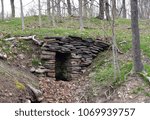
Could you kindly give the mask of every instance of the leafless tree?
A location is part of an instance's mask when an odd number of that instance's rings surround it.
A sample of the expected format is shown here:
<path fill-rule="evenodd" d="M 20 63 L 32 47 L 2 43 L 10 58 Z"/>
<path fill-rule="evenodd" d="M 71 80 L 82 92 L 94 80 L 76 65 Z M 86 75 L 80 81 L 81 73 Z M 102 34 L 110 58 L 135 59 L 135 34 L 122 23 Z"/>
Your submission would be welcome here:
<path fill-rule="evenodd" d="M 115 27 L 115 16 L 116 18 L 115 14 L 116 14 L 114 9 L 115 9 L 116 6 L 115 3 L 116 5 L 115 1 L 112 1 L 112 45 L 113 59 L 114 73 L 114 80 L 117 81 L 115 80 L 120 79 L 120 70 L 118 58 L 118 49 L 116 40 Z"/>
<path fill-rule="evenodd" d="M 126 0 L 122 0 L 122 4 L 123 14 L 123 18 L 126 18 Z"/>
<path fill-rule="evenodd" d="M 67 2 L 68 8 L 67 6 L 68 13 L 71 17 L 72 13 L 71 4 L 70 0 L 67 0 Z"/>
<path fill-rule="evenodd" d="M 102 21 L 104 18 L 104 0 L 99 0 L 99 17 Z"/>
<path fill-rule="evenodd" d="M 20 0 L 20 4 L 21 12 L 22 26 L 22 32 L 25 28 L 24 20 L 24 16 L 23 7 L 22 0 Z"/>
<path fill-rule="evenodd" d="M 80 30 L 83 30 L 83 12 L 82 8 L 83 4 L 82 5 L 83 1 L 82 0 L 78 0 L 79 2 L 79 12 L 80 20 L 79 18 L 80 24 Z"/>
<path fill-rule="evenodd" d="M 54 27 L 56 26 L 55 19 L 55 0 L 51 0 L 52 4 L 52 23 Z"/>
<path fill-rule="evenodd" d="M 117 16 L 117 9 L 116 0 L 112 0 L 112 5 L 113 3 L 112 8 L 112 9 L 115 19 Z"/>
<path fill-rule="evenodd" d="M 61 20 L 61 4 L 60 6 L 61 0 L 56 0 L 57 12 L 58 20 L 62 21 Z"/>
<path fill-rule="evenodd" d="M 94 0 L 91 0 L 90 7 L 90 17 L 93 17 L 93 13 L 94 5 Z"/>
<path fill-rule="evenodd" d="M 41 8 L 41 2 L 42 1 L 38 0 L 38 5 L 39 17 L 39 27 L 43 26 L 42 25 L 42 21 Z"/>
<path fill-rule="evenodd" d="M 50 9 L 51 11 L 50 6 L 50 0 L 47 0 L 47 13 L 49 21 L 50 19 L 50 13 L 51 15 Z"/>
<path fill-rule="evenodd" d="M 132 24 L 131 22 L 132 30 L 132 43 L 133 55 L 134 71 L 134 72 L 138 73 L 136 72 L 142 72 L 143 70 L 143 65 L 141 61 L 141 57 L 140 44 L 140 36 L 139 32 L 138 19 L 138 0 L 131 0 L 131 20 Z"/>
<path fill-rule="evenodd" d="M 106 20 L 110 20 L 111 19 L 110 14 L 110 9 L 109 11 L 110 6 L 108 0 L 105 0 L 105 8 Z"/>
<path fill-rule="evenodd" d="M 87 0 L 83 0 L 83 16 L 86 17 L 87 17 L 88 7 L 87 9 L 88 5 L 88 1 Z"/>
<path fill-rule="evenodd" d="M 2 20 L 4 20 L 4 2 L 5 1 L 1 0 L 1 4 L 2 8 L 1 13 Z"/>
<path fill-rule="evenodd" d="M 138 4 L 139 4 L 138 8 L 139 12 L 139 18 L 141 18 L 141 19 L 145 18 L 149 19 L 150 17 L 150 0 L 138 0 Z"/>
<path fill-rule="evenodd" d="M 14 0 L 10 0 L 11 8 L 11 16 L 12 18 L 15 17 L 15 9 Z"/>

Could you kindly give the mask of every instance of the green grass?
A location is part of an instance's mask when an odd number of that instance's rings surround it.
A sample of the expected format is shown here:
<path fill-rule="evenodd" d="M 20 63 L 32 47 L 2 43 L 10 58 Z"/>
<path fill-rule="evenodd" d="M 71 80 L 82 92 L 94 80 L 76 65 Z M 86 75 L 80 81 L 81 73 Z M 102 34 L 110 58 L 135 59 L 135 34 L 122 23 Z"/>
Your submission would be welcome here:
<path fill-rule="evenodd" d="M 112 62 L 105 63 L 104 61 L 103 64 L 99 64 L 99 61 L 98 63 L 99 65 L 97 67 L 95 71 L 96 72 L 94 77 L 94 79 L 100 83 L 102 84 L 100 85 L 104 85 L 108 86 L 113 85 L 118 85 L 124 82 L 125 78 L 126 75 L 131 71 L 132 67 L 132 63 L 130 62 L 126 63 L 122 63 L 120 66 L 120 78 L 116 80 L 114 80 L 114 69 L 112 64 L 110 63 Z"/>
<path fill-rule="evenodd" d="M 105 20 L 104 21 L 94 18 L 89 19 L 85 19 L 84 22 L 85 29 L 82 31 L 79 30 L 79 20 L 74 19 L 70 18 L 64 18 L 59 24 L 58 22 L 56 27 L 53 27 L 51 23 L 47 18 L 46 16 L 42 16 L 42 28 L 39 28 L 38 23 L 38 16 L 34 16 L 30 17 L 26 17 L 25 20 L 25 25 L 26 27 L 24 31 L 21 30 L 21 19 L 19 18 L 11 19 L 4 21 L 0 21 L 0 33 L 2 32 L 6 38 L 13 36 L 21 36 L 36 35 L 39 39 L 43 39 L 43 37 L 48 36 L 65 36 L 72 35 L 79 36 L 85 38 L 90 37 L 94 38 L 107 36 L 111 36 L 111 23 Z M 115 27 L 116 39 L 119 47 L 125 54 L 125 52 L 129 52 L 130 49 L 131 51 L 132 42 L 131 21 L 127 19 L 117 19 L 115 22 Z M 113 71 L 112 58 L 109 58 L 113 55 L 109 54 L 107 57 L 104 52 L 98 59 L 97 57 L 96 67 L 94 70 L 96 73 L 94 78 L 103 84 L 114 83 L 113 78 Z M 150 57 L 150 32 L 149 34 L 150 28 L 150 20 L 142 20 L 138 22 L 140 23 L 139 24 L 141 36 L 141 48 L 143 54 L 149 57 Z M 121 75 L 121 81 L 125 80 L 124 79 L 125 74 L 126 74 L 130 71 L 132 67 L 132 63 L 130 62 L 128 63 L 124 61 L 120 61 Z M 8 53 L 12 51 L 9 49 L 11 44 L 0 40 L 0 46 L 1 51 Z M 26 51 L 30 51 L 30 49 L 27 43 L 24 43 L 20 42 L 19 45 L 20 50 Z M 33 59 L 32 63 L 35 65 L 39 64 L 39 60 Z M 150 67 L 149 65 L 145 65 L 145 69 L 150 73 Z M 124 43 L 120 44 L 121 41 L 125 41 Z"/>

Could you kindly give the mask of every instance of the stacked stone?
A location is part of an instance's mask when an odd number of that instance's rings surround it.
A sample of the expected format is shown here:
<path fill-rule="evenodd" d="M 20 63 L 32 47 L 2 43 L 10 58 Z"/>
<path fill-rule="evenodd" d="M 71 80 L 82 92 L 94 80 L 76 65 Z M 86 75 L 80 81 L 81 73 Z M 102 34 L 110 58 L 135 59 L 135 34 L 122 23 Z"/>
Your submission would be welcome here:
<path fill-rule="evenodd" d="M 70 64 L 67 65 L 68 71 L 68 72 L 70 75 L 70 79 L 77 79 L 81 74 L 84 69 L 92 63 L 92 61 L 98 54 L 100 52 L 108 49 L 109 45 L 103 42 L 99 41 L 98 40 L 94 41 L 90 38 L 85 40 L 79 37 L 74 37 L 70 36 L 65 38 L 63 37 L 47 37 L 45 38 L 45 42 L 42 47 L 41 58 L 41 59 L 43 62 L 43 66 L 45 70 L 44 74 L 53 79 L 55 79 L 55 73 L 56 75 L 55 68 L 55 60 L 56 52 L 65 53 L 70 53 L 71 57 L 70 58 Z"/>

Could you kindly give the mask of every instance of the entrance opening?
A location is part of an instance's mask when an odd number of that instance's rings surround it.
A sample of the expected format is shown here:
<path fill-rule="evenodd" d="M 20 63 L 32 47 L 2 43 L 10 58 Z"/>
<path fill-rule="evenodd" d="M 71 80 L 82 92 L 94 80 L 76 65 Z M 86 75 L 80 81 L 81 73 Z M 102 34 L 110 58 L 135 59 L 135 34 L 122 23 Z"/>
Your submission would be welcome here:
<path fill-rule="evenodd" d="M 70 72 L 69 68 L 70 64 L 70 60 L 71 54 L 69 53 L 64 53 L 56 52 L 55 65 L 55 76 L 56 80 L 61 80 L 68 81 L 70 77 Z"/>

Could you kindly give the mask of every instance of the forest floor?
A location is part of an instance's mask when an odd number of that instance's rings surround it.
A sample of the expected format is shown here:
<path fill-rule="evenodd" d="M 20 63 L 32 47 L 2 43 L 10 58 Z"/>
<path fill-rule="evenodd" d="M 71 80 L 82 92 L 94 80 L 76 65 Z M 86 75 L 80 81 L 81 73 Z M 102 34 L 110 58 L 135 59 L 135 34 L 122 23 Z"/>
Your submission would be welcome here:
<path fill-rule="evenodd" d="M 62 81 L 50 81 L 49 78 L 45 79 L 49 86 L 54 86 L 50 90 L 49 87 L 41 83 L 38 85 L 39 80 L 43 80 L 42 78 L 38 80 L 38 78 L 33 75 L 29 73 L 31 67 L 41 64 L 41 62 L 38 56 L 39 52 L 37 47 L 32 45 L 32 41 L 22 41 L 16 40 L 12 42 L 7 42 L 3 39 L 16 36 L 23 36 L 36 35 L 38 39 L 42 39 L 46 36 L 66 36 L 71 35 L 83 37 L 101 38 L 106 37 L 111 37 L 111 26 L 110 22 L 104 21 L 99 20 L 95 18 L 88 20 L 84 20 L 85 29 L 81 32 L 79 29 L 79 25 L 78 21 L 74 18 L 66 18 L 61 22 L 58 23 L 56 27 L 52 27 L 48 21 L 46 17 L 43 17 L 43 24 L 42 28 L 39 28 L 38 23 L 38 16 L 24 18 L 26 27 L 25 31 L 21 31 L 21 22 L 19 18 L 4 21 L 0 21 L 0 53 L 6 54 L 8 60 L 0 60 L 0 102 L 25 102 L 26 98 L 30 97 L 28 92 L 20 89 L 24 88 L 24 84 L 30 83 L 37 87 L 43 87 L 49 91 L 49 93 L 45 93 L 46 98 L 44 102 L 150 102 L 150 84 L 146 79 L 139 75 L 131 74 L 132 66 L 131 41 L 131 33 L 130 20 L 121 19 L 117 19 L 115 23 L 116 34 L 116 38 L 119 49 L 124 53 L 119 55 L 120 77 L 117 81 L 113 79 L 112 53 L 111 49 L 105 52 L 99 54 L 99 56 L 95 59 L 93 63 L 87 70 L 81 78 L 75 81 L 66 82 Z M 150 74 L 150 37 L 149 30 L 150 32 L 149 24 L 150 24 L 149 20 L 141 20 L 139 23 L 140 27 L 141 39 L 142 61 L 144 63 L 144 67 L 149 76 Z M 12 44 L 17 46 L 11 48 Z"/>

